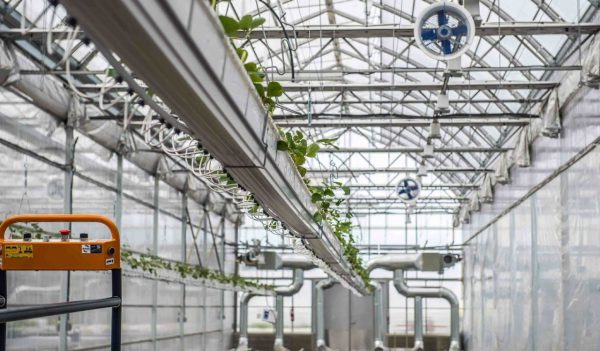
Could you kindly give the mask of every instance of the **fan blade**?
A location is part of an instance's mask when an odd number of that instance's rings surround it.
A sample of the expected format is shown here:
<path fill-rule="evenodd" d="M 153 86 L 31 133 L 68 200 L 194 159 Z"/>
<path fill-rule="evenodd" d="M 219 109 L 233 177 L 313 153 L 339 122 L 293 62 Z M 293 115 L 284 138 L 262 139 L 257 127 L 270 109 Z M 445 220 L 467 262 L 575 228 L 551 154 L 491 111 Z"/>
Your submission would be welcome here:
<path fill-rule="evenodd" d="M 421 34 L 422 40 L 433 40 L 437 37 L 436 33 L 436 29 L 423 29 L 422 33 Z"/>
<path fill-rule="evenodd" d="M 467 26 L 463 24 L 462 24 L 452 29 L 452 34 L 455 36 L 466 36 L 467 32 Z"/>
<path fill-rule="evenodd" d="M 450 41 L 450 40 L 445 39 L 447 40 L 442 40 L 441 43 L 444 54 L 451 54 L 452 52 L 452 45 Z"/>
<path fill-rule="evenodd" d="M 448 19 L 446 11 L 442 10 L 441 10 L 437 12 L 438 25 L 441 25 L 439 26 L 445 25 L 448 23 Z"/>

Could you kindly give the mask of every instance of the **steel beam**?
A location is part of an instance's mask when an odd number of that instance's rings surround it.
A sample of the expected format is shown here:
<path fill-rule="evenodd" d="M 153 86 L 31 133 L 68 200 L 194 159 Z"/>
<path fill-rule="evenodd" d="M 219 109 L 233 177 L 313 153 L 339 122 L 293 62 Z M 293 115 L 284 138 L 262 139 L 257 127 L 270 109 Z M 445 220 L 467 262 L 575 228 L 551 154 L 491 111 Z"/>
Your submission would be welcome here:
<path fill-rule="evenodd" d="M 358 74 L 359 75 L 369 75 L 377 73 L 435 73 L 444 74 L 446 67 L 382 67 L 375 69 L 354 69 L 350 68 L 340 69 L 306 69 L 295 72 L 298 74 L 315 74 L 319 75 L 328 74 L 339 76 Z M 460 69 L 465 73 L 475 72 L 522 72 L 545 71 L 567 71 L 580 70 L 583 68 L 579 65 L 549 66 L 540 65 L 534 65 L 530 66 L 523 66 L 509 67 L 505 66 L 475 67 L 464 67 Z M 273 69 L 267 69 L 265 73 L 272 74 L 279 73 Z M 34 74 L 47 74 L 47 71 L 35 71 Z M 30 71 L 21 71 L 20 74 L 31 74 Z M 104 72 L 98 72 L 99 75 Z M 287 73 L 284 77 L 289 75 Z"/>
<path fill-rule="evenodd" d="M 425 190 L 436 190 L 459 189 L 478 189 L 480 185 L 472 184 L 439 184 L 437 185 L 422 185 L 421 188 Z M 347 184 L 351 189 L 360 190 L 394 190 L 398 187 L 395 185 L 383 185 L 361 184 L 355 184 L 357 185 Z"/>
<path fill-rule="evenodd" d="M 562 35 L 591 34 L 600 31 L 600 24 L 596 23 L 579 23 L 533 22 L 521 22 L 515 23 L 509 22 L 493 23 L 485 23 L 476 27 L 476 36 L 483 36 L 529 35 Z M 414 25 L 375 25 L 367 27 L 363 26 L 320 25 L 318 26 L 296 26 L 290 36 L 301 39 L 320 38 L 383 38 L 381 37 L 412 38 L 414 35 Z M 285 38 L 284 31 L 278 27 L 269 27 L 255 31 L 250 34 L 250 39 L 280 39 Z M 240 32 L 240 38 L 246 37 L 246 32 Z"/>
<path fill-rule="evenodd" d="M 337 149 L 333 148 L 324 148 L 320 149 L 320 152 L 329 153 L 419 153 L 424 151 L 423 148 L 415 147 L 417 148 L 406 147 L 404 148 L 341 148 Z M 506 148 L 496 147 L 492 148 L 476 147 L 445 147 L 441 148 L 434 148 L 434 152 L 443 153 L 489 153 L 504 152 L 512 150 L 512 148 Z"/>
<path fill-rule="evenodd" d="M 385 98 L 378 100 L 347 101 L 335 100 L 320 100 L 312 101 L 296 99 L 289 101 L 278 101 L 278 105 L 308 105 L 309 103 L 312 105 L 328 105 L 330 104 L 343 106 L 350 105 L 369 105 L 373 104 L 377 105 L 392 104 L 399 104 L 403 105 L 410 104 L 436 104 L 438 100 L 434 99 L 402 100 L 392 100 Z M 544 102 L 544 99 L 453 99 L 448 102 L 454 104 L 466 104 L 509 103 L 516 103 L 523 104 Z"/>
<path fill-rule="evenodd" d="M 444 85 L 443 82 L 399 82 L 393 84 L 387 83 L 365 84 L 318 84 L 284 83 L 282 84 L 284 91 L 288 92 L 333 92 L 350 91 L 354 92 L 367 91 L 440 91 Z M 452 81 L 447 84 L 446 89 L 452 91 L 459 90 L 463 91 L 468 90 L 498 90 L 541 89 L 551 89 L 556 87 L 561 83 L 556 81 L 474 81 Z"/>
<path fill-rule="evenodd" d="M 318 174 L 324 173 L 325 174 L 360 174 L 383 173 L 418 173 L 418 168 L 394 167 L 388 167 L 386 168 L 354 168 L 349 170 L 343 169 L 309 169 L 307 173 Z M 491 173 L 495 170 L 486 168 L 435 168 L 428 170 L 431 173 Z"/>
<path fill-rule="evenodd" d="M 296 127 L 309 128 L 339 128 L 362 127 L 429 127 L 431 120 L 430 118 L 414 118 L 410 119 L 390 118 L 351 118 L 329 119 L 320 119 L 309 121 L 304 118 L 299 119 L 292 116 L 284 120 L 279 120 L 275 122 L 279 127 L 292 128 Z M 519 127 L 528 125 L 532 119 L 520 118 L 513 119 L 511 118 L 457 118 L 455 119 L 444 119 L 441 123 L 443 127 L 473 127 L 496 126 L 512 126 Z"/>
<path fill-rule="evenodd" d="M 600 31 L 600 24 L 594 23 L 577 23 L 541 22 L 491 22 L 482 24 L 476 27 L 476 36 L 532 35 L 561 35 L 592 34 Z M 367 27 L 363 26 L 331 25 L 321 25 L 319 26 L 296 26 L 292 32 L 288 30 L 289 35 L 299 39 L 322 38 L 366 38 L 397 37 L 412 38 L 414 34 L 414 25 L 375 25 Z M 44 40 L 48 34 L 49 30 L 45 28 L 36 28 L 25 31 L 18 29 L 0 29 L 0 37 L 12 40 L 33 40 L 37 41 Z M 250 39 L 285 39 L 284 31 L 279 27 L 267 27 L 250 33 Z M 65 38 L 71 31 L 67 29 L 53 29 L 53 35 L 57 38 Z M 75 39 L 83 39 L 86 35 L 82 30 L 76 34 Z M 239 37 L 244 39 L 248 33 L 240 31 Z"/>

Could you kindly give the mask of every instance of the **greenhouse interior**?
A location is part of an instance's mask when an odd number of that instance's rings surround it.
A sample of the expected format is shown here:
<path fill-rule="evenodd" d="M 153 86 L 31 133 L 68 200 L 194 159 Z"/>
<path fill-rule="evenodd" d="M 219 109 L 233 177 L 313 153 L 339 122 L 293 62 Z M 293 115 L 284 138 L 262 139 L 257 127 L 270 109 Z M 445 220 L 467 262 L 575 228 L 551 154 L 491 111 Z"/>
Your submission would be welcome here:
<path fill-rule="evenodd" d="M 0 5 L 0 301 L 0 351 L 91 350 L 382 351 L 600 350 L 600 276 L 600 0 L 1 0 Z"/>

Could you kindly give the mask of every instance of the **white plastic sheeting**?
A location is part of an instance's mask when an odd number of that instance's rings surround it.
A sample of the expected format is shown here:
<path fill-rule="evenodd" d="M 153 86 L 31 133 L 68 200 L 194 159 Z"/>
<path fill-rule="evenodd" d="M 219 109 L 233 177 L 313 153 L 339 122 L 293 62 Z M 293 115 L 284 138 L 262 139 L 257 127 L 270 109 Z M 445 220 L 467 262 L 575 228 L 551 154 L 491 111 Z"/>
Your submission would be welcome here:
<path fill-rule="evenodd" d="M 600 343 L 600 313 L 593 307 L 600 304 L 600 237 L 597 229 L 600 225 L 600 189 L 598 185 L 600 170 L 600 149 L 596 149 L 496 222 L 472 241 L 465 251 L 465 327 L 468 350 L 597 350 Z"/>

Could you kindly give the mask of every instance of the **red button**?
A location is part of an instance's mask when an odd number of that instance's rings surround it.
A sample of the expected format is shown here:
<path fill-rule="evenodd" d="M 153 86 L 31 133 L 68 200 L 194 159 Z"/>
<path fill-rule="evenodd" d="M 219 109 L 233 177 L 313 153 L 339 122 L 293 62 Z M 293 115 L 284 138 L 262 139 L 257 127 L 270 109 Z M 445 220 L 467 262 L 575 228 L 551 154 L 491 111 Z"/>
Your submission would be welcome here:
<path fill-rule="evenodd" d="M 71 231 L 72 230 L 66 229 L 62 229 L 60 230 L 59 231 L 60 235 L 61 235 L 65 236 L 70 235 Z"/>

